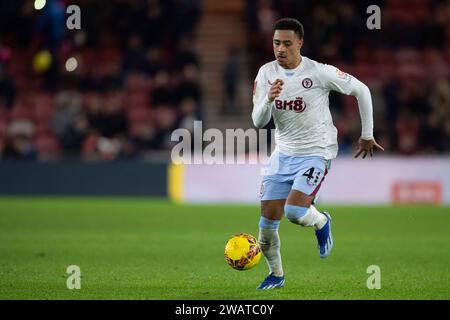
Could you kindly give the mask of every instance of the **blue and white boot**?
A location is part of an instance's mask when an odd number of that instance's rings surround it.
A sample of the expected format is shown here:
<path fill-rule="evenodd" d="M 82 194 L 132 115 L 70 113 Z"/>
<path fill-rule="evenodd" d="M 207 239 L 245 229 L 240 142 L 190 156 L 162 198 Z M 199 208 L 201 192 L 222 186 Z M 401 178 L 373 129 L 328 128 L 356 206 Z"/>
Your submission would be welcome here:
<path fill-rule="evenodd" d="M 327 221 L 326 223 L 320 230 L 316 230 L 315 233 L 317 238 L 319 254 L 320 258 L 325 258 L 329 256 L 333 246 L 333 242 L 331 228 L 331 217 L 328 212 L 321 212 L 327 217 Z"/>
<path fill-rule="evenodd" d="M 257 288 L 259 290 L 266 290 L 280 288 L 284 286 L 284 280 L 285 282 L 284 275 L 280 277 L 275 276 L 273 273 L 270 273 L 264 280 Z"/>

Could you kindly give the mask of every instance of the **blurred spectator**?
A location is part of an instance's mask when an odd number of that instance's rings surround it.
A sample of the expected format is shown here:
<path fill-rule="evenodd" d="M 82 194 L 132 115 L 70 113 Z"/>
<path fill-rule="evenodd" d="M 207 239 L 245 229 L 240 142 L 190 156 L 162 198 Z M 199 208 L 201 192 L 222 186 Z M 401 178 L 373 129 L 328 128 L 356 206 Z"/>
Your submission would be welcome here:
<path fill-rule="evenodd" d="M 185 36 L 189 36 L 192 34 L 194 27 L 198 21 L 201 13 L 201 0 L 175 0 L 173 1 L 169 1 L 169 11 L 171 14 L 171 26 L 174 38 L 177 42 L 181 38 Z"/>
<path fill-rule="evenodd" d="M 97 147 L 98 153 L 100 160 L 105 161 L 110 161 L 116 159 L 119 155 L 121 151 L 121 145 L 119 139 L 116 138 L 100 137 L 97 142 Z"/>
<path fill-rule="evenodd" d="M 76 116 L 80 113 L 82 109 L 81 100 L 81 96 L 79 92 L 72 90 L 63 90 L 56 95 L 55 100 L 55 105 L 56 109 L 53 115 L 52 120 L 52 128 L 55 135 L 61 138 L 72 124 Z"/>
<path fill-rule="evenodd" d="M 175 110 L 174 110 L 166 105 L 158 105 L 155 110 L 155 123 L 157 130 L 158 137 L 156 138 L 157 148 L 160 149 L 166 149 L 170 147 L 170 136 L 172 132 L 176 127 L 177 116 Z"/>
<path fill-rule="evenodd" d="M 32 141 L 32 137 L 35 132 L 35 127 L 33 123 L 29 120 L 25 119 L 16 119 L 11 122 L 7 130 L 7 137 L 6 144 L 3 151 L 2 156 L 4 159 L 25 160 L 32 160 L 36 158 L 36 151 Z"/>
<path fill-rule="evenodd" d="M 36 32 L 43 37 L 43 47 L 48 49 L 52 52 L 56 52 L 56 50 L 65 36 L 66 32 L 66 17 L 65 8 L 62 2 L 58 0 L 47 0 L 45 5 L 38 16 L 36 20 Z"/>
<path fill-rule="evenodd" d="M 194 121 L 200 120 L 199 112 L 200 108 L 195 100 L 191 98 L 185 98 L 180 105 L 180 112 L 178 120 L 176 127 L 188 129 L 192 134 L 194 127 Z"/>
<path fill-rule="evenodd" d="M 147 60 L 145 50 L 142 43 L 142 38 L 137 34 L 133 34 L 128 40 L 127 47 L 124 53 L 123 65 L 122 67 L 125 74 L 132 72 L 140 71 L 144 70 L 147 66 Z"/>
<path fill-rule="evenodd" d="M 9 109 L 13 106 L 15 97 L 16 95 L 16 88 L 11 77 L 6 71 L 0 62 L 0 105 L 2 105 Z"/>
<path fill-rule="evenodd" d="M 172 104 L 174 101 L 173 91 L 170 85 L 170 76 L 168 72 L 164 70 L 162 70 L 155 75 L 154 80 L 154 88 L 151 94 L 150 100 L 152 105 L 165 104 Z"/>
<path fill-rule="evenodd" d="M 270 0 L 262 0 L 258 2 L 257 10 L 257 14 L 258 28 L 264 38 L 267 36 L 271 37 L 273 32 L 273 26 L 275 22 L 279 17 L 277 12 L 274 8 Z"/>
<path fill-rule="evenodd" d="M 198 67 L 194 64 L 188 64 L 181 70 L 180 81 L 175 89 L 175 103 L 180 103 L 183 99 L 187 98 L 191 98 L 198 102 L 202 99 L 202 95 L 199 80 L 199 71 Z"/>
<path fill-rule="evenodd" d="M 437 80 L 432 90 L 430 97 L 432 108 L 432 110 L 436 116 L 440 119 L 450 118 L 450 81 L 444 78 L 442 78 Z"/>
<path fill-rule="evenodd" d="M 113 91 L 105 95 L 94 93 L 87 99 L 87 115 L 90 128 L 102 136 L 109 137 L 113 137 L 120 134 L 126 134 L 127 130 L 127 125 L 126 118 L 121 101 Z"/>
<path fill-rule="evenodd" d="M 65 130 L 60 138 L 61 144 L 64 149 L 68 154 L 72 154 L 79 155 L 83 142 L 87 136 L 89 132 L 89 124 L 88 120 L 85 115 L 81 114 L 77 114 L 74 118 L 70 124 Z"/>
<path fill-rule="evenodd" d="M 146 73 L 152 76 L 163 70 L 167 70 L 168 69 L 162 58 L 160 48 L 156 47 L 151 47 L 147 50 L 146 55 L 147 60 L 145 68 L 146 72 Z"/>
<path fill-rule="evenodd" d="M 155 46 L 160 44 L 163 36 L 160 31 L 163 24 L 164 24 L 165 14 L 164 6 L 162 5 L 162 1 L 156 0 L 146 0 L 146 7 L 144 10 L 144 16 L 142 20 L 143 24 L 142 28 L 139 28 L 143 33 L 146 45 Z"/>
<path fill-rule="evenodd" d="M 241 63 L 238 48 L 230 48 L 228 55 L 227 61 L 225 65 L 223 73 L 224 93 L 224 101 L 223 112 L 228 113 L 235 113 L 239 111 L 237 104 L 237 96 L 239 84 L 239 72 L 241 68 Z"/>
<path fill-rule="evenodd" d="M 185 37 L 180 40 L 177 50 L 174 54 L 174 58 L 175 68 L 180 71 L 184 69 L 185 66 L 189 65 L 193 65 L 199 69 L 200 65 L 198 58 L 196 54 L 192 49 L 192 44 L 195 40 L 191 37 Z"/>
<path fill-rule="evenodd" d="M 157 133 L 156 128 L 151 124 L 142 124 L 137 127 L 136 133 L 133 135 L 132 142 L 134 147 L 137 152 L 143 151 L 154 150 L 158 149 Z"/>

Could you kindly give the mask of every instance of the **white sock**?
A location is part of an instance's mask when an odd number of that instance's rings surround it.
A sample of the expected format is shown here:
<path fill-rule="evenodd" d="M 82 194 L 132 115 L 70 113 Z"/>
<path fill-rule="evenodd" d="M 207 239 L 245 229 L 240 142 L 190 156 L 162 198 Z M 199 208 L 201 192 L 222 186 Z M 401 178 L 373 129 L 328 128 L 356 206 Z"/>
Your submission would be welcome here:
<path fill-rule="evenodd" d="M 260 228 L 259 235 L 259 244 L 261 248 L 263 254 L 269 266 L 270 272 L 277 276 L 283 276 L 283 272 L 282 265 L 280 249 L 280 240 L 278 232 L 278 229 L 264 229 Z"/>
<path fill-rule="evenodd" d="M 302 225 L 303 226 L 313 226 L 316 230 L 320 230 L 327 222 L 327 217 L 316 209 L 312 204 L 307 211 L 305 215 L 298 219 L 298 224 Z"/>

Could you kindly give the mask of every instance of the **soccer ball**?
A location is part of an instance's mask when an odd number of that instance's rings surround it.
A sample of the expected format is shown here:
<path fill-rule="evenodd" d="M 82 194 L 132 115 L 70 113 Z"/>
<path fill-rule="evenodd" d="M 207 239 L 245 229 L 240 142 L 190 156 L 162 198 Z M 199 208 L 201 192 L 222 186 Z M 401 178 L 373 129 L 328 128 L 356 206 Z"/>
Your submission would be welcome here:
<path fill-rule="evenodd" d="M 224 255 L 225 259 L 229 265 L 233 268 L 237 270 L 247 270 L 252 268 L 257 265 L 261 257 L 261 250 L 256 238 L 249 234 L 244 233 L 240 233 L 230 238 L 226 244 L 225 249 Z"/>

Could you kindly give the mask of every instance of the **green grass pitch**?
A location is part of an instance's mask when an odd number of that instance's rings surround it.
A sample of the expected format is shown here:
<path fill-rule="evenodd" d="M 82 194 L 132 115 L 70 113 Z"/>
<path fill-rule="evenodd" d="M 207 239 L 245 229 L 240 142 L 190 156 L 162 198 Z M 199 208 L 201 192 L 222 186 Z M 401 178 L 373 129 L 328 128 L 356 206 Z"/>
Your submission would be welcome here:
<path fill-rule="evenodd" d="M 333 218 L 334 249 L 329 259 L 319 260 L 313 229 L 296 226 L 283 219 L 280 228 L 283 261 L 286 277 L 285 288 L 263 292 L 254 290 L 269 271 L 263 259 L 255 268 L 247 271 L 236 271 L 227 266 L 223 257 L 224 244 L 231 235 L 242 232 L 258 235 L 259 206 L 217 205 L 176 205 L 163 200 L 124 198 L 38 198 L 0 197 L 0 299 L 450 299 L 450 208 L 427 206 L 372 207 L 340 206 L 318 208 L 329 210 Z M 80 290 L 68 290 L 66 268 L 70 265 L 79 265 L 82 277 Z M 381 290 L 369 290 L 366 285 L 369 265 L 378 265 L 381 269 Z"/>

